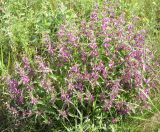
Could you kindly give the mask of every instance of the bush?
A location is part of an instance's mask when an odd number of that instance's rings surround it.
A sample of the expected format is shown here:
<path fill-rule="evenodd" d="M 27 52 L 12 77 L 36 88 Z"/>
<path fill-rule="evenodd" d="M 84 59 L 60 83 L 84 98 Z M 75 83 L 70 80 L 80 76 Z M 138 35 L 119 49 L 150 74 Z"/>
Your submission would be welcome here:
<path fill-rule="evenodd" d="M 130 20 L 126 19 L 125 12 L 119 13 L 118 5 L 104 2 L 103 6 L 96 5 L 91 12 L 89 18 L 76 20 L 75 22 L 69 23 L 66 20 L 58 29 L 56 37 L 52 40 L 50 36 L 52 34 L 44 33 L 43 32 L 42 39 L 43 48 L 38 47 L 35 54 L 30 57 L 22 53 L 15 64 L 14 70 L 6 79 L 7 87 L 9 96 L 8 109 L 15 118 L 18 121 L 28 118 L 28 120 L 35 120 L 35 126 L 47 126 L 51 128 L 57 128 L 57 130 L 69 129 L 72 125 L 81 124 L 89 122 L 93 123 L 101 129 L 107 129 L 107 125 L 111 123 L 115 123 L 126 115 L 136 111 L 138 104 L 148 108 L 147 101 L 151 86 L 153 86 L 149 78 L 150 66 L 152 59 L 150 51 L 146 48 L 145 41 L 145 37 L 146 31 L 142 29 L 139 30 L 136 26 L 139 18 L 137 17 L 130 18 Z"/>

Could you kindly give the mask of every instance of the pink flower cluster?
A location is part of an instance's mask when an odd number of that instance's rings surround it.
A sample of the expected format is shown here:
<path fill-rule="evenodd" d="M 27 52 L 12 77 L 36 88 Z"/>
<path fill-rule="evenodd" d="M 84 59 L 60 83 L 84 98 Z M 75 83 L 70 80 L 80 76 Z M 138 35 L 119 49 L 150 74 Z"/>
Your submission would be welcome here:
<path fill-rule="evenodd" d="M 21 92 L 25 99 L 24 103 L 28 101 L 28 95 L 30 99 L 30 107 L 37 104 L 42 101 L 45 107 L 50 107 L 54 112 L 56 108 L 58 114 L 62 117 L 66 118 L 70 115 L 68 114 L 76 111 L 75 106 L 83 111 L 87 117 L 90 113 L 88 111 L 92 111 L 92 104 L 95 103 L 99 111 L 109 114 L 108 111 L 113 110 L 118 115 L 123 115 L 131 112 L 127 104 L 135 99 L 129 94 L 133 93 L 139 96 L 142 101 L 146 101 L 144 94 L 139 92 L 140 89 L 146 89 L 150 87 L 150 83 L 144 80 L 148 79 L 147 73 L 150 71 L 143 67 L 148 67 L 149 63 L 144 63 L 148 54 L 145 48 L 145 34 L 144 30 L 139 31 L 134 27 L 135 23 L 135 18 L 131 19 L 130 22 L 125 20 L 125 13 L 120 14 L 114 12 L 114 8 L 105 2 L 102 8 L 95 6 L 94 10 L 91 12 L 89 20 L 84 20 L 79 22 L 76 27 L 65 24 L 60 26 L 53 44 L 52 39 L 49 34 L 44 34 L 43 41 L 44 46 L 42 50 L 43 53 L 36 54 L 31 63 L 27 57 L 22 59 L 23 63 L 18 65 L 17 72 L 15 69 L 15 74 L 17 81 L 11 79 L 9 83 L 9 88 L 12 94 L 19 94 Z M 27 87 L 32 94 L 30 94 L 26 88 Z M 85 111 L 85 107 L 90 110 Z M 32 95 L 36 95 L 37 99 Z M 147 93 L 149 95 L 149 89 Z"/>

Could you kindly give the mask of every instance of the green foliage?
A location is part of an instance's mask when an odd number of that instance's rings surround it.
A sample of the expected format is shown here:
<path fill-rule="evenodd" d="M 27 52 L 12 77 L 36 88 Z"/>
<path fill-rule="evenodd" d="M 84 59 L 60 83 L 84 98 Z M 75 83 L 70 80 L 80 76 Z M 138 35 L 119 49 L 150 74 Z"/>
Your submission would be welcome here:
<path fill-rule="evenodd" d="M 26 55 L 30 57 L 29 59 L 32 61 L 35 54 L 44 52 L 42 39 L 43 34 L 47 32 L 51 37 L 51 39 L 56 41 L 56 37 L 55 33 L 57 32 L 59 26 L 64 22 L 72 23 L 76 23 L 80 18 L 84 18 L 89 19 L 89 14 L 93 6 L 94 0 L 28 0 L 1 0 L 0 3 L 0 67 L 0 114 L 5 116 L 5 120 L 0 115 L 0 120 L 3 119 L 3 124 L 0 128 L 0 130 L 14 131 L 14 128 L 12 128 L 14 120 L 9 113 L 5 115 L 5 111 L 7 111 L 6 105 L 4 105 L 8 97 L 4 84 L 5 83 L 3 79 L 8 73 L 12 73 L 16 61 L 19 61 L 20 56 Z M 151 126 L 145 127 L 148 125 L 148 121 L 152 121 L 155 120 L 151 117 L 155 114 L 153 113 L 158 113 L 158 109 L 160 109 L 159 104 L 157 104 L 155 100 L 159 101 L 159 95 L 156 94 L 152 96 L 153 100 L 151 98 L 151 110 L 147 110 L 143 113 L 140 112 L 136 115 L 131 115 L 127 116 L 127 119 L 120 119 L 119 123 L 108 126 L 102 123 L 103 113 L 97 117 L 98 122 L 95 123 L 83 117 L 83 114 L 77 109 L 79 116 L 75 115 L 71 115 L 75 118 L 75 121 L 70 123 L 61 122 L 57 122 L 53 125 L 49 126 L 49 121 L 46 115 L 54 112 L 49 108 L 45 109 L 47 114 L 41 116 L 42 119 L 36 117 L 36 116 L 25 119 L 20 119 L 22 123 L 19 128 L 15 128 L 15 130 L 20 131 L 58 131 L 62 130 L 61 126 L 62 126 L 68 131 L 80 132 L 87 131 L 91 132 L 106 131 L 140 131 L 147 128 L 152 131 L 156 131 L 160 128 L 159 123 L 156 123 Z M 160 4 L 159 0 L 120 0 L 119 10 L 123 10 L 127 15 L 128 19 L 135 15 L 140 16 L 140 21 L 137 25 L 137 27 L 144 27 L 148 31 L 147 39 L 147 43 L 151 48 L 158 59 L 160 52 L 160 32 Z M 43 102 L 39 102 L 39 109 L 42 109 L 48 105 Z M 53 80 L 57 80 L 61 79 L 52 73 L 51 77 Z M 44 121 L 45 126 L 39 126 L 42 120 Z M 102 0 L 97 0 L 98 4 L 102 5 Z M 44 92 L 39 90 L 40 94 Z M 97 109 L 95 104 L 94 108 Z M 153 69 L 157 69 L 154 66 Z M 35 107 L 36 112 L 37 107 Z"/>

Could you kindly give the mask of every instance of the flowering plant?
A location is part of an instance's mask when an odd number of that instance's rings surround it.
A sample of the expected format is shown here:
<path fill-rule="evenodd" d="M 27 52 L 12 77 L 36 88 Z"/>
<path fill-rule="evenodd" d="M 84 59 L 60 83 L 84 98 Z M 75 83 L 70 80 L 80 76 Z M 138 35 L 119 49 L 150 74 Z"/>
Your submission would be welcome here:
<path fill-rule="evenodd" d="M 98 123 L 98 116 L 103 115 L 102 120 L 103 122 L 110 123 L 120 117 L 130 113 L 134 110 L 134 102 L 139 102 L 147 105 L 147 96 L 150 92 L 150 88 L 152 84 L 149 77 L 151 58 L 145 44 L 145 37 L 146 31 L 136 29 L 136 23 L 139 18 L 135 17 L 131 18 L 129 22 L 125 17 L 125 13 L 120 14 L 115 10 L 119 8 L 110 3 L 104 2 L 103 7 L 96 5 L 94 9 L 91 12 L 89 19 L 80 21 L 72 24 L 65 22 L 58 29 L 55 41 L 52 40 L 49 34 L 45 33 L 42 38 L 43 47 L 40 53 L 38 51 L 32 59 L 24 55 L 21 61 L 16 64 L 14 73 L 7 78 L 7 85 L 10 95 L 10 111 L 17 110 L 17 117 L 27 117 L 34 116 L 36 119 L 48 124 L 54 122 L 68 123 L 72 122 L 76 119 L 78 123 L 81 121 L 81 117 L 86 118 Z"/>

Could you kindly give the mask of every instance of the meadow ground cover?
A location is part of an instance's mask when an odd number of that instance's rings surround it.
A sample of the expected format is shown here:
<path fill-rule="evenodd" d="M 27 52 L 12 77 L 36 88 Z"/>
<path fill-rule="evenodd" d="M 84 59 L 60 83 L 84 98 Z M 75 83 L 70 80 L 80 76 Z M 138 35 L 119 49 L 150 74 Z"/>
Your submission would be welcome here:
<path fill-rule="evenodd" d="M 157 131 L 160 127 L 158 115 L 160 106 L 158 102 L 160 100 L 159 89 L 159 57 L 160 53 L 158 48 L 159 44 L 159 8 L 160 2 L 156 0 L 137 1 L 137 0 L 124 1 L 120 0 L 115 1 L 71 0 L 37 0 L 31 1 L 19 0 L 7 0 L 0 3 L 1 21 L 0 42 L 1 46 L 0 73 L 0 88 L 1 94 L 0 114 L 1 124 L 0 129 L 3 131 L 85 131 L 93 132 L 102 131 Z M 152 125 L 149 124 L 152 120 Z"/>

